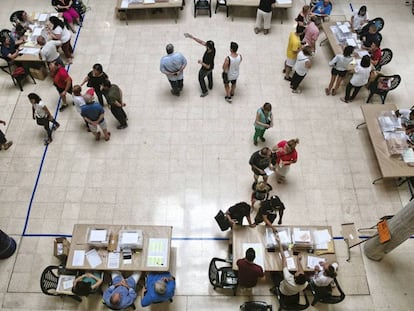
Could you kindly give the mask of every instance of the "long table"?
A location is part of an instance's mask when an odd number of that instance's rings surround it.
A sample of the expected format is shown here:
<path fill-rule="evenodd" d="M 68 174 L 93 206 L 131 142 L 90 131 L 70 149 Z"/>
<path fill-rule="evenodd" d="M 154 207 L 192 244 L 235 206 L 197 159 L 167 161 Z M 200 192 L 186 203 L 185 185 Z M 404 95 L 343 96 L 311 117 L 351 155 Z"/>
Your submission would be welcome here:
<path fill-rule="evenodd" d="M 414 177 L 414 167 L 408 166 L 400 157 L 391 157 L 388 151 L 387 145 L 381 130 L 377 119 L 381 112 L 386 111 L 394 111 L 398 108 L 393 104 L 363 104 L 361 108 L 365 121 L 374 152 L 376 156 L 381 175 L 381 177 L 374 180 L 373 183 L 374 183 L 384 178 L 397 178 Z M 361 123 L 357 128 L 361 125 Z"/>
<path fill-rule="evenodd" d="M 229 8 L 230 14 L 232 18 L 233 21 L 234 19 L 233 8 L 236 7 L 256 7 L 256 9 L 259 5 L 260 0 L 227 0 L 227 5 Z M 292 1 L 280 0 L 276 0 L 275 4 L 271 6 L 273 7 L 271 8 L 279 9 L 283 9 L 287 16 L 287 9 L 292 7 L 292 4 L 293 0 Z M 281 23 L 283 23 L 283 19 L 281 19 Z"/>
<path fill-rule="evenodd" d="M 264 271 L 283 271 L 281 256 L 279 254 L 279 249 L 272 251 L 268 251 L 265 247 L 265 234 L 266 226 L 262 225 L 259 225 L 254 228 L 250 228 L 249 226 L 235 226 L 232 233 L 233 237 L 233 269 L 238 270 L 237 264 L 237 260 L 245 257 L 245 253 L 243 249 L 243 244 L 248 243 L 257 243 L 263 246 L 263 255 Z M 314 256 L 326 259 L 330 263 L 337 261 L 336 258 L 333 240 L 330 241 L 331 247 L 330 251 L 314 250 L 314 253 L 301 252 L 302 256 L 302 265 L 305 271 L 313 271 L 315 267 L 307 267 L 307 263 L 308 255 Z M 332 237 L 332 230 L 330 226 L 277 226 L 278 231 L 282 231 L 286 228 L 293 231 L 293 228 L 299 228 L 307 230 L 322 230 L 327 229 Z M 293 249 L 288 249 L 291 258 L 293 257 L 296 265 L 296 255 L 293 254 Z M 322 254 L 317 255 L 318 251 Z"/>
<path fill-rule="evenodd" d="M 174 10 L 175 14 L 175 21 L 177 24 L 179 8 L 182 10 L 185 4 L 185 0 L 159 0 L 149 1 L 143 0 L 142 3 L 133 2 L 128 4 L 128 0 L 118 0 L 115 8 L 117 15 L 121 20 L 125 19 L 127 26 L 128 24 L 128 17 L 127 13 L 135 10 L 154 9 L 167 9 L 169 8 Z"/>
<path fill-rule="evenodd" d="M 98 270 L 109 271 L 113 270 L 124 271 L 168 271 L 170 263 L 170 256 L 172 229 L 172 226 L 152 226 L 130 225 L 87 224 L 75 224 L 68 256 L 66 268 L 80 270 Z M 107 248 L 97 248 L 93 247 L 88 244 L 88 233 L 91 228 L 108 229 L 116 241 L 120 230 L 143 230 L 143 249 L 132 253 L 132 261 L 129 265 L 123 262 L 122 253 L 119 254 L 120 258 L 120 264 L 118 269 L 108 268 L 108 260 L 109 252 Z M 86 257 L 84 258 L 83 265 L 74 265 L 74 259 L 75 251 L 84 251 L 86 252 L 94 248 L 96 249 L 102 261 L 100 265 L 92 268 L 89 263 Z M 166 250 L 162 250 L 163 245 L 157 245 L 153 244 L 150 250 L 149 243 L 151 238 L 167 240 Z M 158 255 L 161 259 L 153 260 Z"/>

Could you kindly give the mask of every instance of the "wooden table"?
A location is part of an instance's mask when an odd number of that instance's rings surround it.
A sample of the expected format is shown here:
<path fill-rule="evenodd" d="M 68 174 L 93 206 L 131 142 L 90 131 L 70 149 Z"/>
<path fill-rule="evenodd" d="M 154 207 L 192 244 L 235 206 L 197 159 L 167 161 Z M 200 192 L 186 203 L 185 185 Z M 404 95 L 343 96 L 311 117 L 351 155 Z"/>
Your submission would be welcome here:
<path fill-rule="evenodd" d="M 152 9 L 162 9 L 166 8 L 166 9 L 170 8 L 174 10 L 175 14 L 175 21 L 177 24 L 178 16 L 178 10 L 180 9 L 182 10 L 185 4 L 185 0 L 157 0 L 153 3 L 144 3 L 145 0 L 141 3 L 130 3 L 126 5 L 124 4 L 126 0 L 118 0 L 115 9 L 117 15 L 121 20 L 125 19 L 127 26 L 128 24 L 128 17 L 127 13 L 131 11 L 137 10 Z"/>
<path fill-rule="evenodd" d="M 253 7 L 258 8 L 260 0 L 227 0 L 227 6 L 229 7 L 229 11 L 232 18 L 232 20 L 234 20 L 233 7 Z M 283 9 L 286 14 L 284 15 L 287 15 L 287 9 L 292 7 L 292 4 L 293 0 L 289 2 L 290 1 L 282 1 L 284 0 L 278 1 L 276 0 L 276 3 L 272 5 L 272 8 L 279 9 Z M 281 24 L 283 24 L 283 20 L 281 17 Z"/>
<path fill-rule="evenodd" d="M 92 270 L 86 258 L 84 258 L 84 264 L 81 266 L 73 266 L 73 260 L 75 251 L 78 250 L 87 252 L 93 248 L 87 242 L 89 229 L 92 228 L 106 229 L 110 231 L 117 241 L 117 237 L 120 230 L 143 230 L 143 249 L 132 253 L 132 264 L 124 264 L 121 253 L 120 265 L 118 269 L 110 268 L 107 267 L 109 253 L 107 248 L 103 248 L 97 249 L 99 255 L 103 263 L 92 269 L 107 271 L 115 270 L 124 271 L 169 271 L 172 228 L 171 226 L 152 226 L 130 225 L 87 224 L 76 224 L 74 227 L 66 268 L 68 269 L 85 270 Z M 153 250 L 149 250 L 149 240 L 152 238 L 158 238 L 167 239 L 168 244 L 167 247 L 166 258 L 164 258 L 164 263 L 160 264 L 154 265 L 148 263 L 148 256 L 152 254 Z"/>
<path fill-rule="evenodd" d="M 367 126 L 368 132 L 377 160 L 381 175 L 381 177 L 374 180 L 373 183 L 374 183 L 384 178 L 397 178 L 414 177 L 414 167 L 409 166 L 399 157 L 391 157 L 388 151 L 387 145 L 381 130 L 377 119 L 381 112 L 386 111 L 394 111 L 398 108 L 393 104 L 365 104 L 360 106 L 365 120 L 365 122 L 357 126 L 357 128 L 364 124 Z"/>
<path fill-rule="evenodd" d="M 243 243 L 258 243 L 263 246 L 264 268 L 265 271 L 282 271 L 283 269 L 281 260 L 278 249 L 274 252 L 267 251 L 265 247 L 265 234 L 266 226 L 262 225 L 259 225 L 254 228 L 250 228 L 249 226 L 235 226 L 233 229 L 233 269 L 238 270 L 237 264 L 237 260 L 245 257 L 245 253 L 243 251 Z M 328 229 L 328 230 L 332 238 L 332 230 L 330 226 L 277 226 L 277 229 L 280 231 L 286 228 L 293 230 L 293 228 L 299 228 L 309 230 L 319 230 Z M 336 262 L 335 248 L 332 241 L 333 252 L 319 255 L 313 254 L 308 254 L 317 257 L 325 258 L 329 263 Z M 305 271 L 313 271 L 314 267 L 310 268 L 306 266 L 308 253 L 305 252 L 301 252 L 302 256 L 302 264 Z M 293 253 L 293 249 L 289 251 L 291 257 L 296 257 Z M 296 258 L 294 258 L 295 262 L 296 264 Z"/>

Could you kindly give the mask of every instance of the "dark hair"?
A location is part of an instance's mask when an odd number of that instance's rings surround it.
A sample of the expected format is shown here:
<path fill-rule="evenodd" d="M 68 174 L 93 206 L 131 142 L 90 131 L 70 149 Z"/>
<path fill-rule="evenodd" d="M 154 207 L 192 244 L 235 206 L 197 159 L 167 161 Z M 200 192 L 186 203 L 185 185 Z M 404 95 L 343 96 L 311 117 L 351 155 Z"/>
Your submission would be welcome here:
<path fill-rule="evenodd" d="M 273 195 L 268 199 L 264 201 L 262 201 L 261 206 L 262 207 L 266 209 L 271 208 L 275 210 L 284 210 L 285 208 L 285 207 L 283 203 L 277 195 Z"/>
<path fill-rule="evenodd" d="M 246 251 L 246 258 L 249 262 L 253 262 L 256 256 L 255 251 L 253 248 L 248 248 Z"/>
<path fill-rule="evenodd" d="M 305 28 L 305 27 L 298 25 L 296 27 L 296 33 L 299 34 L 304 32 Z"/>
<path fill-rule="evenodd" d="M 354 51 L 355 48 L 352 46 L 346 46 L 344 49 L 343 54 L 346 58 L 347 57 L 351 56 Z"/>
<path fill-rule="evenodd" d="M 174 51 L 174 47 L 170 42 L 168 45 L 167 43 L 166 50 L 167 54 L 172 54 Z"/>
<path fill-rule="evenodd" d="M 59 26 L 63 29 L 65 27 L 64 22 L 59 19 L 59 18 L 55 16 L 51 16 L 49 19 L 49 20 L 53 25 L 53 29 L 57 28 Z"/>
<path fill-rule="evenodd" d="M 329 277 L 334 278 L 337 276 L 335 269 L 332 265 L 329 265 L 327 270 L 324 270 L 324 274 Z"/>
<path fill-rule="evenodd" d="M 20 10 L 16 12 L 15 15 L 15 16 L 19 22 L 24 22 L 23 15 L 25 11 L 24 10 Z"/>
<path fill-rule="evenodd" d="M 358 15 L 362 15 L 360 16 L 366 15 L 367 9 L 368 8 L 364 5 L 362 6 L 361 6 L 358 12 Z"/>
<path fill-rule="evenodd" d="M 212 40 L 208 40 L 206 43 L 206 47 L 208 47 L 210 49 L 214 49 L 215 45 L 213 41 Z"/>
<path fill-rule="evenodd" d="M 272 105 L 270 103 L 266 102 L 263 107 L 264 108 L 269 108 L 269 111 L 273 110 L 272 109 Z"/>
<path fill-rule="evenodd" d="M 110 88 L 112 84 L 111 84 L 110 80 L 104 80 L 102 84 L 103 87 L 107 87 Z"/>
<path fill-rule="evenodd" d="M 101 73 L 103 72 L 103 68 L 101 64 L 97 63 L 93 65 L 93 69 L 99 71 L 97 72 Z"/>
<path fill-rule="evenodd" d="M 28 96 L 29 100 L 33 100 L 31 99 L 35 100 L 36 103 L 38 103 L 42 100 L 41 99 L 38 95 L 34 93 L 32 93 L 28 94 Z"/>
<path fill-rule="evenodd" d="M 72 292 L 78 295 L 84 296 L 88 296 L 92 291 L 91 283 L 87 282 L 80 281 L 75 283 L 77 284 L 72 288 Z"/>
<path fill-rule="evenodd" d="M 251 207 L 248 203 L 244 202 L 240 202 L 234 205 L 234 207 L 238 209 L 240 208 L 247 207 L 248 207 L 249 211 L 251 208 Z"/>
<path fill-rule="evenodd" d="M 370 66 L 371 64 L 370 57 L 369 55 L 364 55 L 361 60 L 361 66 L 365 68 L 371 67 Z"/>
<path fill-rule="evenodd" d="M 15 31 L 18 36 L 20 37 L 24 35 L 26 31 L 26 29 L 22 26 L 24 25 L 18 24 L 15 27 Z"/>
<path fill-rule="evenodd" d="M 307 279 L 307 276 L 306 278 L 305 274 L 302 273 L 294 277 L 295 283 L 299 285 L 302 285 L 306 283 Z"/>
<path fill-rule="evenodd" d="M 234 52 L 237 52 L 238 48 L 238 44 L 235 42 L 231 42 L 230 45 L 230 50 Z"/>
<path fill-rule="evenodd" d="M 380 40 L 375 40 L 370 44 L 375 44 L 379 49 L 380 46 Z"/>

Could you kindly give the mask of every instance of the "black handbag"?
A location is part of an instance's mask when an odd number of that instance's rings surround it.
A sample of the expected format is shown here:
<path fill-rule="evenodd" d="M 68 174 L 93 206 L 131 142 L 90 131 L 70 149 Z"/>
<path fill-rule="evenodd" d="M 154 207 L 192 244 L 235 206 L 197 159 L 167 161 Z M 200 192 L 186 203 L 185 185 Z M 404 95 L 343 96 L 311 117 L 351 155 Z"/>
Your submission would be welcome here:
<path fill-rule="evenodd" d="M 36 117 L 36 121 L 38 125 L 44 126 L 47 125 L 48 121 L 49 122 L 48 118 L 42 118 Z"/>
<path fill-rule="evenodd" d="M 221 231 L 225 231 L 229 229 L 230 228 L 230 224 L 228 220 L 222 210 L 220 210 L 215 217 L 214 217 L 217 223 L 221 230 Z"/>

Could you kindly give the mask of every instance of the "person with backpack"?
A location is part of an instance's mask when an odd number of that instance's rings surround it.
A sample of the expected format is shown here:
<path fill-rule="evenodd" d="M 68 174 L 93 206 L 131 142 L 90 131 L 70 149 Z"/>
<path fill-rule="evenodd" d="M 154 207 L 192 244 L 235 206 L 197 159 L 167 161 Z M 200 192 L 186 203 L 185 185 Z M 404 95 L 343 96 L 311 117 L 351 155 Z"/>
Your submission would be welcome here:
<path fill-rule="evenodd" d="M 270 227 L 275 233 L 278 231 L 273 227 L 273 223 L 277 217 L 277 212 L 279 215 L 279 219 L 278 224 L 281 225 L 285 207 L 284 203 L 280 199 L 277 195 L 273 195 L 273 196 L 266 200 L 260 202 L 259 209 L 256 215 L 255 220 L 255 224 L 257 225 L 264 222 L 266 226 Z"/>

